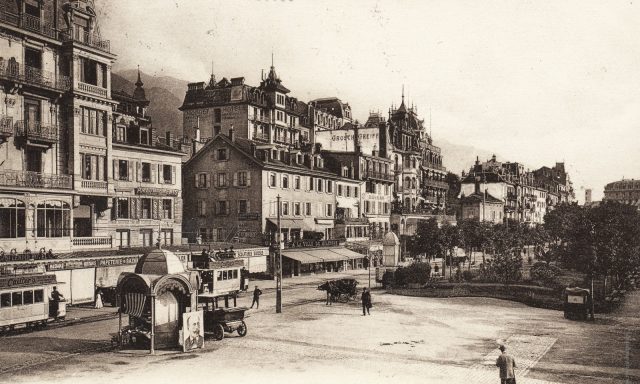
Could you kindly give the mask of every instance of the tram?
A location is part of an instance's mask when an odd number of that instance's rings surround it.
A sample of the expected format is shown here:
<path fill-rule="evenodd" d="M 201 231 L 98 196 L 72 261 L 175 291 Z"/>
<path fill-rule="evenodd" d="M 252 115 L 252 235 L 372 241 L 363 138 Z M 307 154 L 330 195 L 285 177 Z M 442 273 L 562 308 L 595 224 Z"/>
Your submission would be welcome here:
<path fill-rule="evenodd" d="M 19 327 L 34 328 L 43 327 L 48 323 L 58 319 L 63 320 L 66 314 L 66 304 L 64 300 L 56 301 L 49 299 L 53 288 L 57 284 L 56 276 L 42 273 L 20 275 L 0 276 L 0 333 L 13 330 Z"/>

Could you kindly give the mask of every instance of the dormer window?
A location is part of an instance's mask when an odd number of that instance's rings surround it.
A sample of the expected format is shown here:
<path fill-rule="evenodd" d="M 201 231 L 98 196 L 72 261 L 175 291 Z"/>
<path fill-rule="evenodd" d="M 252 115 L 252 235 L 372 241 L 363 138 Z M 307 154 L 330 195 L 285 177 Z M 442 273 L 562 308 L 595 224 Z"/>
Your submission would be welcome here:
<path fill-rule="evenodd" d="M 148 145 L 152 144 L 150 142 L 150 138 L 149 129 L 145 127 L 141 127 L 140 130 L 140 144 Z"/>

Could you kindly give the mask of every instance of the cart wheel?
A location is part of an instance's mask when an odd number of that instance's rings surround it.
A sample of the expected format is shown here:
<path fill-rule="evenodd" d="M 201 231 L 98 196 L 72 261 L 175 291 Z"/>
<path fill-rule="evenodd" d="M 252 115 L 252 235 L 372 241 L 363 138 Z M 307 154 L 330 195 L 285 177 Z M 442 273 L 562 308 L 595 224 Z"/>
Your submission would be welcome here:
<path fill-rule="evenodd" d="M 339 302 L 343 303 L 347 303 L 349 300 L 349 296 L 347 295 L 341 294 L 338 299 Z"/>
<path fill-rule="evenodd" d="M 244 337 L 247 333 L 247 327 L 245 322 L 243 321 L 242 321 L 237 330 L 238 334 L 240 337 Z"/>
<path fill-rule="evenodd" d="M 218 340 L 222 340 L 224 337 L 224 329 L 222 325 L 220 324 L 215 324 L 214 327 L 213 334 L 215 339 Z"/>

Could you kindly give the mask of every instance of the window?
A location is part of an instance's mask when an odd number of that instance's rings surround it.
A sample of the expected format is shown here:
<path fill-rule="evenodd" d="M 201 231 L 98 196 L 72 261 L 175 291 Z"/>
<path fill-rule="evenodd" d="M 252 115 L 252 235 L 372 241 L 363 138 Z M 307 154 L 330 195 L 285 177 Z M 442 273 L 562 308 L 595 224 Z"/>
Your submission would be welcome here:
<path fill-rule="evenodd" d="M 219 161 L 223 161 L 228 160 L 227 151 L 227 149 L 225 148 L 221 148 L 217 150 L 217 158 Z"/>
<path fill-rule="evenodd" d="M 317 186 L 317 190 L 318 192 L 322 192 L 323 190 L 323 181 L 322 179 L 318 179 Z"/>
<path fill-rule="evenodd" d="M 238 213 L 240 214 L 244 214 L 248 213 L 248 204 L 247 200 L 238 200 Z"/>
<path fill-rule="evenodd" d="M 12 306 L 18 306 L 23 304 L 22 298 L 23 298 L 22 292 L 12 292 Z"/>
<path fill-rule="evenodd" d="M 297 175 L 294 179 L 294 189 L 299 190 L 300 190 L 301 185 L 300 184 L 300 177 L 298 176 Z"/>
<path fill-rule="evenodd" d="M 309 179 L 309 190 L 312 191 L 314 190 L 314 186 L 315 186 L 314 182 L 315 182 L 313 177 L 310 176 Z"/>
<path fill-rule="evenodd" d="M 173 166 L 169 165 L 162 165 L 162 168 L 163 180 L 165 184 L 173 184 Z"/>
<path fill-rule="evenodd" d="M 152 246 L 153 244 L 153 230 L 149 229 L 141 229 L 140 231 L 140 235 L 142 242 L 142 246 Z"/>
<path fill-rule="evenodd" d="M 24 305 L 29 305 L 33 304 L 34 300 L 33 292 L 32 290 L 28 290 L 23 292 L 23 301 Z"/>
<path fill-rule="evenodd" d="M 10 307 L 11 305 L 11 294 L 9 293 L 2 293 L 0 296 L 0 307 Z"/>
<path fill-rule="evenodd" d="M 328 180 L 327 183 L 327 193 L 333 193 L 333 182 L 330 180 Z"/>
<path fill-rule="evenodd" d="M 142 182 L 151 182 L 151 177 L 152 179 L 151 172 L 151 164 L 149 163 L 142 162 L 141 167 L 141 174 Z"/>
<path fill-rule="evenodd" d="M 214 110 L 214 122 L 216 123 L 220 123 L 221 121 L 221 109 L 217 108 L 215 109 Z"/>
<path fill-rule="evenodd" d="M 202 200 L 198 200 L 197 203 L 197 211 L 199 216 L 202 217 L 206 216 L 206 201 Z"/>
<path fill-rule="evenodd" d="M 338 196 L 342 196 L 343 192 L 342 187 L 342 185 L 338 184 L 337 187 L 337 194 Z"/>
<path fill-rule="evenodd" d="M 226 187 L 227 185 L 227 174 L 225 173 L 218 173 L 217 176 L 217 187 Z"/>
<path fill-rule="evenodd" d="M 276 187 L 276 175 L 275 173 L 271 173 L 270 175 L 269 182 L 269 186 L 272 187 Z"/>
<path fill-rule="evenodd" d="M 196 188 L 209 188 L 210 184 L 210 179 L 209 174 L 205 173 L 200 173 L 196 174 Z"/>
<path fill-rule="evenodd" d="M 10 238 L 25 237 L 25 226 L 26 222 L 25 209 L 25 203 L 19 200 L 2 198 L 0 201 L 0 238 Z"/>
<path fill-rule="evenodd" d="M 116 214 L 115 218 L 122 218 L 126 219 L 129 218 L 129 199 L 127 198 L 115 198 L 114 201 L 114 207 Z"/>
<path fill-rule="evenodd" d="M 129 162 L 126 160 L 118 160 L 118 180 L 129 180 Z"/>
<path fill-rule="evenodd" d="M 67 203 L 60 201 L 47 201 L 37 205 L 36 220 L 37 237 L 65 237 L 70 235 L 70 207 Z"/>
<path fill-rule="evenodd" d="M 227 215 L 229 214 L 228 209 L 228 202 L 223 200 L 216 202 L 216 211 L 218 215 Z"/>
<path fill-rule="evenodd" d="M 294 215 L 296 216 L 300 216 L 301 214 L 301 204 L 299 202 L 295 202 L 297 203 L 294 203 Z"/>
<path fill-rule="evenodd" d="M 245 171 L 240 171 L 242 172 L 238 172 L 237 181 L 238 179 L 237 185 L 243 187 L 248 185 L 247 172 Z"/>
<path fill-rule="evenodd" d="M 351 188 L 350 186 L 346 186 L 346 197 L 351 197 Z"/>
<path fill-rule="evenodd" d="M 117 126 L 116 129 L 116 135 L 115 140 L 119 142 L 125 142 L 127 141 L 126 132 L 126 127 L 124 126 Z"/>
<path fill-rule="evenodd" d="M 282 202 L 281 214 L 284 215 L 289 215 L 289 211 L 288 209 L 289 207 L 289 203 L 287 202 Z"/>
<path fill-rule="evenodd" d="M 102 136 L 106 136 L 107 115 L 105 111 L 98 110 L 84 107 L 81 107 L 82 119 L 81 132 L 83 133 Z"/>
<path fill-rule="evenodd" d="M 171 229 L 162 229 L 160 232 L 160 240 L 162 245 L 173 245 L 173 230 Z"/>
<path fill-rule="evenodd" d="M 289 188 L 288 177 L 289 176 L 283 175 L 282 178 L 282 188 L 288 189 Z"/>
<path fill-rule="evenodd" d="M 305 204 L 305 215 L 310 216 L 311 216 L 311 204 L 312 203 L 308 202 L 306 203 Z"/>
<path fill-rule="evenodd" d="M 34 291 L 34 303 L 40 303 L 44 302 L 44 293 L 43 289 L 37 289 L 35 290 Z"/>
<path fill-rule="evenodd" d="M 163 219 L 172 219 L 172 212 L 173 204 L 171 199 L 163 199 L 162 202 L 163 215 Z"/>
<path fill-rule="evenodd" d="M 150 219 L 151 217 L 151 199 L 149 198 L 142 198 L 141 201 L 142 215 L 141 219 Z"/>
<path fill-rule="evenodd" d="M 333 215 L 333 205 L 331 204 L 327 204 L 326 209 L 327 207 L 326 214 L 328 217 L 332 217 Z"/>

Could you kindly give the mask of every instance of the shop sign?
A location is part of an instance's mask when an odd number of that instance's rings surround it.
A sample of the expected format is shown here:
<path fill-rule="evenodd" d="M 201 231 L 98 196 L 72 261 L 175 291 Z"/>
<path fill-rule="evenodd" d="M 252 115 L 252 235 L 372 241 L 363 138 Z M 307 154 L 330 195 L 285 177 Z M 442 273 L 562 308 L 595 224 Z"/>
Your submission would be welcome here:
<path fill-rule="evenodd" d="M 269 255 L 268 248 L 260 248 L 258 249 L 246 249 L 236 250 L 235 253 L 236 253 L 236 257 L 252 257 L 265 256 Z"/>
<path fill-rule="evenodd" d="M 52 285 L 56 284 L 56 275 L 31 275 L 29 276 L 18 276 L 4 277 L 0 278 L 0 289 L 34 286 L 43 285 Z"/>
<path fill-rule="evenodd" d="M 340 241 L 336 239 L 334 240 L 298 240 L 290 242 L 286 244 L 286 248 L 312 248 L 332 246 L 338 246 Z"/>
<path fill-rule="evenodd" d="M 213 261 L 209 261 L 209 269 L 234 268 L 232 267 L 243 267 L 244 265 L 244 260 L 238 259 L 230 259 L 232 260 Z"/>
<path fill-rule="evenodd" d="M 149 187 L 140 187 L 135 189 L 135 195 L 156 196 L 178 196 L 180 190 L 174 189 L 153 188 Z"/>
<path fill-rule="evenodd" d="M 105 267 L 136 264 L 138 260 L 137 255 L 132 257 L 101 259 L 79 260 L 71 260 L 49 263 L 46 266 L 47 270 L 50 271 L 87 268 Z"/>

